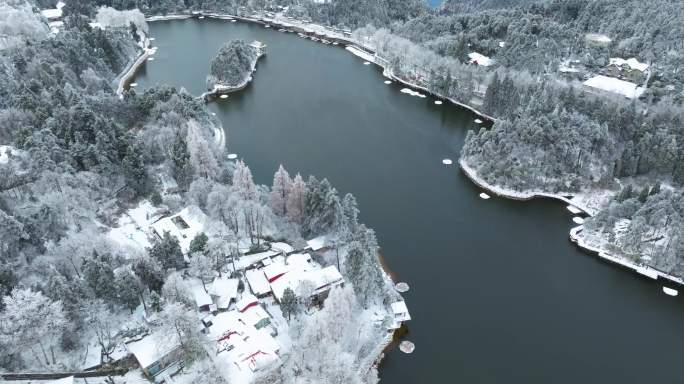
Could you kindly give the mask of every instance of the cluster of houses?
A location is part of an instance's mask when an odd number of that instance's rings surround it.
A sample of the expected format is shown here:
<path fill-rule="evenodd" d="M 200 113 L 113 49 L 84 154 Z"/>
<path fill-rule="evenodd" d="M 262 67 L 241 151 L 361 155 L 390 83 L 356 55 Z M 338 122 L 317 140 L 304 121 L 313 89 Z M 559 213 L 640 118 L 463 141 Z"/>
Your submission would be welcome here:
<path fill-rule="evenodd" d="M 590 89 L 602 92 L 607 92 L 617 94 L 630 99 L 638 98 L 645 91 L 645 86 L 639 86 L 638 84 L 646 82 L 649 74 L 650 65 L 646 63 L 641 63 L 635 58 L 626 59 L 620 58 L 609 58 L 609 64 L 600 71 L 599 74 L 587 79 L 583 84 Z"/>
<path fill-rule="evenodd" d="M 344 278 L 335 266 L 323 267 L 312 258 L 311 253 L 325 251 L 328 245 L 324 236 L 307 241 L 307 246 L 300 250 L 284 242 L 269 243 L 269 249 L 253 253 L 249 252 L 249 244 L 239 244 L 240 256 L 226 266 L 226 271 L 209 282 L 189 277 L 185 280 L 196 306 L 198 317 L 198 327 L 213 346 L 214 360 L 241 372 L 254 373 L 280 360 L 281 344 L 278 339 L 279 329 L 285 326 L 280 304 L 287 288 L 311 305 L 321 304 L 331 289 L 344 284 Z M 206 217 L 199 209 L 186 208 L 175 214 L 162 217 L 151 217 L 152 207 L 144 204 L 128 212 L 128 219 L 123 221 L 124 225 L 114 236 L 121 240 L 142 243 L 142 239 L 136 239 L 135 231 L 145 230 L 147 236 L 161 238 L 166 232 L 177 239 L 187 261 L 191 241 L 204 230 Z M 159 382 L 168 381 L 168 377 L 181 369 L 181 347 L 175 338 L 154 332 L 140 339 L 129 342 L 126 347 L 139 364 L 146 376 Z"/>

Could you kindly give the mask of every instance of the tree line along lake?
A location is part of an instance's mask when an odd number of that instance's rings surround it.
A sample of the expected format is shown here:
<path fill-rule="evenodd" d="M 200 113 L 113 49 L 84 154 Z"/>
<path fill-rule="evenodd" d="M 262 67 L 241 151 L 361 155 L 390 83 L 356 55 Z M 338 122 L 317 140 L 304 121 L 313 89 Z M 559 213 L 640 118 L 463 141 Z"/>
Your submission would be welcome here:
<path fill-rule="evenodd" d="M 159 52 L 140 69 L 135 80 L 141 88 L 162 84 L 183 87 L 197 96 L 204 91 L 209 62 L 226 39 L 237 38 L 266 42 L 267 55 L 259 61 L 253 82 L 245 89 L 208 105 L 218 115 L 226 131 L 228 151 L 236 153 L 248 163 L 258 183 L 270 184 L 275 170 L 281 162 L 289 172 L 328 178 L 341 193 L 351 192 L 358 198 L 362 220 L 376 230 L 385 260 L 399 281 L 407 281 L 412 289 L 404 295 L 412 315 L 406 338 L 416 343 L 416 351 L 408 356 L 393 348 L 381 363 L 381 383 L 603 383 L 680 382 L 680 347 L 684 345 L 684 308 L 680 299 L 664 295 L 659 284 L 603 262 L 581 251 L 567 240 L 573 217 L 560 202 L 545 200 L 518 202 L 495 198 L 484 201 L 477 196 L 480 190 L 461 173 L 456 164 L 467 129 L 479 129 L 473 114 L 454 105 L 435 105 L 433 97 L 421 98 L 401 93 L 399 84 L 385 84 L 380 69 L 364 62 L 340 47 L 316 43 L 254 24 L 192 19 L 154 22 L 149 26 Z M 443 157 L 455 160 L 452 166 L 442 165 Z"/>

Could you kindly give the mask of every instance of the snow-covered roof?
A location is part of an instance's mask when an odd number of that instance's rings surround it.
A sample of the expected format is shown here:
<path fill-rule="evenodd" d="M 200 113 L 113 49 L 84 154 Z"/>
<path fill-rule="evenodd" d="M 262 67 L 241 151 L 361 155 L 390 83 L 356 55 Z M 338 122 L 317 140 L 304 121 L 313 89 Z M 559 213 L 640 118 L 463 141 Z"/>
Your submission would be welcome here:
<path fill-rule="evenodd" d="M 611 38 L 604 34 L 590 33 L 585 35 L 585 38 L 590 41 L 602 43 L 609 43 L 613 40 Z"/>
<path fill-rule="evenodd" d="M 493 60 L 486 56 L 476 52 L 472 52 L 467 55 L 470 59 L 470 63 L 474 63 L 481 66 L 491 66 L 494 62 Z"/>
<path fill-rule="evenodd" d="M 408 309 L 404 301 L 402 300 L 398 301 L 391 304 L 392 311 L 396 320 L 401 321 L 407 321 L 411 319 Z"/>
<path fill-rule="evenodd" d="M 505 47 L 506 44 L 505 41 L 499 41 L 498 46 L 499 44 L 500 49 L 501 48 Z"/>
<path fill-rule="evenodd" d="M 175 337 L 171 337 L 160 332 L 155 332 L 137 341 L 126 344 L 126 346 L 130 353 L 134 355 L 136 359 L 143 368 L 146 368 L 166 356 L 180 346 Z"/>
<path fill-rule="evenodd" d="M 286 265 L 282 262 L 276 262 L 271 264 L 264 267 L 263 270 L 265 276 L 269 283 L 271 283 L 281 277 L 288 272 Z"/>
<path fill-rule="evenodd" d="M 178 239 L 181 249 L 184 253 L 188 252 L 190 244 L 194 237 L 203 230 L 206 217 L 197 207 L 187 207 L 177 214 L 163 218 L 152 224 L 153 231 L 161 238 L 166 231 Z"/>
<path fill-rule="evenodd" d="M 238 311 L 243 312 L 249 308 L 253 306 L 257 306 L 259 303 L 257 298 L 253 295 L 249 294 L 245 294 L 236 304 Z"/>
<path fill-rule="evenodd" d="M 282 252 L 287 254 L 294 251 L 294 247 L 286 243 L 282 242 L 273 242 L 275 243 L 271 243 L 271 249 L 277 251 Z"/>
<path fill-rule="evenodd" d="M 236 263 L 236 269 L 245 269 L 255 264 L 264 260 L 278 255 L 279 252 L 271 250 L 268 251 L 246 255 L 241 256 Z"/>
<path fill-rule="evenodd" d="M 295 253 L 287 257 L 287 264 L 290 269 L 295 268 L 303 271 L 310 270 L 312 266 L 311 265 L 311 256 L 307 253 Z"/>
<path fill-rule="evenodd" d="M 307 241 L 308 248 L 309 248 L 314 251 L 320 250 L 326 246 L 327 242 L 326 236 L 321 236 L 314 238 Z"/>
<path fill-rule="evenodd" d="M 271 292 L 271 289 L 269 283 L 264 274 L 262 270 L 255 269 L 251 269 L 246 271 L 246 277 L 250 287 L 252 291 L 255 295 L 262 296 L 267 294 Z"/>
<path fill-rule="evenodd" d="M 40 11 L 42 16 L 50 20 L 58 19 L 62 17 L 63 13 L 61 8 L 57 8 L 55 9 L 45 9 Z"/>
<path fill-rule="evenodd" d="M 633 83 L 615 78 L 604 76 L 600 74 L 585 81 L 583 84 L 590 87 L 610 92 L 616 93 L 631 99 L 640 96 L 644 89 Z"/>
<path fill-rule="evenodd" d="M 304 271 L 293 268 L 285 275 L 271 283 L 271 288 L 276 298 L 281 301 L 285 289 L 289 288 L 297 293 L 298 288 L 304 281 L 308 281 L 312 283 L 315 289 L 315 293 L 320 293 L 325 291 L 336 285 L 343 283 L 343 278 L 335 266 L 329 266 L 322 269 Z"/>
<path fill-rule="evenodd" d="M 621 58 L 609 58 L 609 65 L 615 65 L 620 66 L 627 65 L 631 68 L 643 72 L 649 67 L 649 64 L 639 62 L 636 58 L 630 58 L 626 60 Z"/>
<path fill-rule="evenodd" d="M 240 313 L 239 317 L 244 323 L 251 326 L 255 326 L 264 319 L 270 319 L 270 317 L 264 309 L 259 306 L 254 306 L 247 311 Z"/>
<path fill-rule="evenodd" d="M 188 287 L 195 301 L 197 307 L 208 306 L 206 305 L 214 304 L 209 294 L 205 290 L 202 283 L 199 279 L 195 279 L 188 282 Z"/>
<path fill-rule="evenodd" d="M 209 329 L 209 338 L 213 340 L 219 341 L 220 339 L 224 339 L 224 341 L 231 336 L 229 333 L 240 335 L 243 335 L 246 331 L 245 324 L 241 323 L 237 311 L 231 311 L 227 312 L 222 312 L 215 315 L 212 321 L 212 325 Z"/>
<path fill-rule="evenodd" d="M 217 304 L 218 308 L 225 309 L 229 307 L 230 303 L 237 295 L 239 280 L 237 279 L 232 279 L 225 276 L 220 278 L 216 278 L 208 289 L 210 294 L 218 297 L 216 305 Z"/>
<path fill-rule="evenodd" d="M 261 370 L 269 366 L 274 362 L 278 360 L 278 356 L 273 353 L 270 353 L 261 351 L 257 351 L 244 359 L 243 362 L 246 362 L 252 372 L 256 372 Z"/>

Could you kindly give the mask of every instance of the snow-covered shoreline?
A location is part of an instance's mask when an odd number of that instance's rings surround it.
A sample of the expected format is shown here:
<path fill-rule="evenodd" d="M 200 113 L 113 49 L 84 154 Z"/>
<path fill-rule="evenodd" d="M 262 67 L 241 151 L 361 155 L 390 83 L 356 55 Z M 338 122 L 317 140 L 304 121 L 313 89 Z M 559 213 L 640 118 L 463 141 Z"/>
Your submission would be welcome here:
<path fill-rule="evenodd" d="M 596 209 L 576 200 L 570 199 L 563 195 L 543 192 L 539 191 L 530 191 L 520 192 L 509 189 L 498 187 L 487 182 L 478 176 L 476 171 L 471 167 L 463 159 L 459 159 L 459 164 L 461 169 L 468 178 L 476 185 L 490 193 L 500 197 L 514 200 L 525 201 L 537 198 L 549 198 L 559 200 L 577 208 L 589 216 L 593 216 L 597 213 Z M 653 280 L 664 279 L 684 286 L 684 279 L 669 274 L 658 270 L 649 266 L 638 264 L 621 255 L 616 255 L 605 249 L 600 248 L 587 243 L 580 235 L 583 229 L 583 224 L 571 229 L 569 236 L 570 240 L 580 248 L 597 256 L 602 259 L 612 263 L 634 271 Z"/>
<path fill-rule="evenodd" d="M 125 86 L 133 77 L 139 68 L 151 55 L 155 50 L 150 48 L 150 40 L 146 38 L 144 41 L 144 45 L 142 49 L 142 53 L 138 56 L 136 60 L 129 65 L 128 68 L 117 78 L 119 79 L 117 88 L 116 93 L 118 96 L 122 97 Z"/>

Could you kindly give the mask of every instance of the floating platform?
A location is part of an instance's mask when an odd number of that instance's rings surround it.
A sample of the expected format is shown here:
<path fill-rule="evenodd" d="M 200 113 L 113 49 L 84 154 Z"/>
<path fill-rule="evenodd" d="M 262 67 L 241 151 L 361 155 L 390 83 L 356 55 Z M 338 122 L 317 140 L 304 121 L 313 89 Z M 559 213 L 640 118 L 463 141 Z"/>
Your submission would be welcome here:
<path fill-rule="evenodd" d="M 409 354 L 413 353 L 415 349 L 415 344 L 411 342 L 406 340 L 407 341 L 402 341 L 399 346 L 400 351 L 405 352 L 403 353 Z"/>
<path fill-rule="evenodd" d="M 398 292 L 403 293 L 407 292 L 409 290 L 409 286 L 407 283 L 403 282 L 400 282 L 395 285 L 395 288 Z"/>

